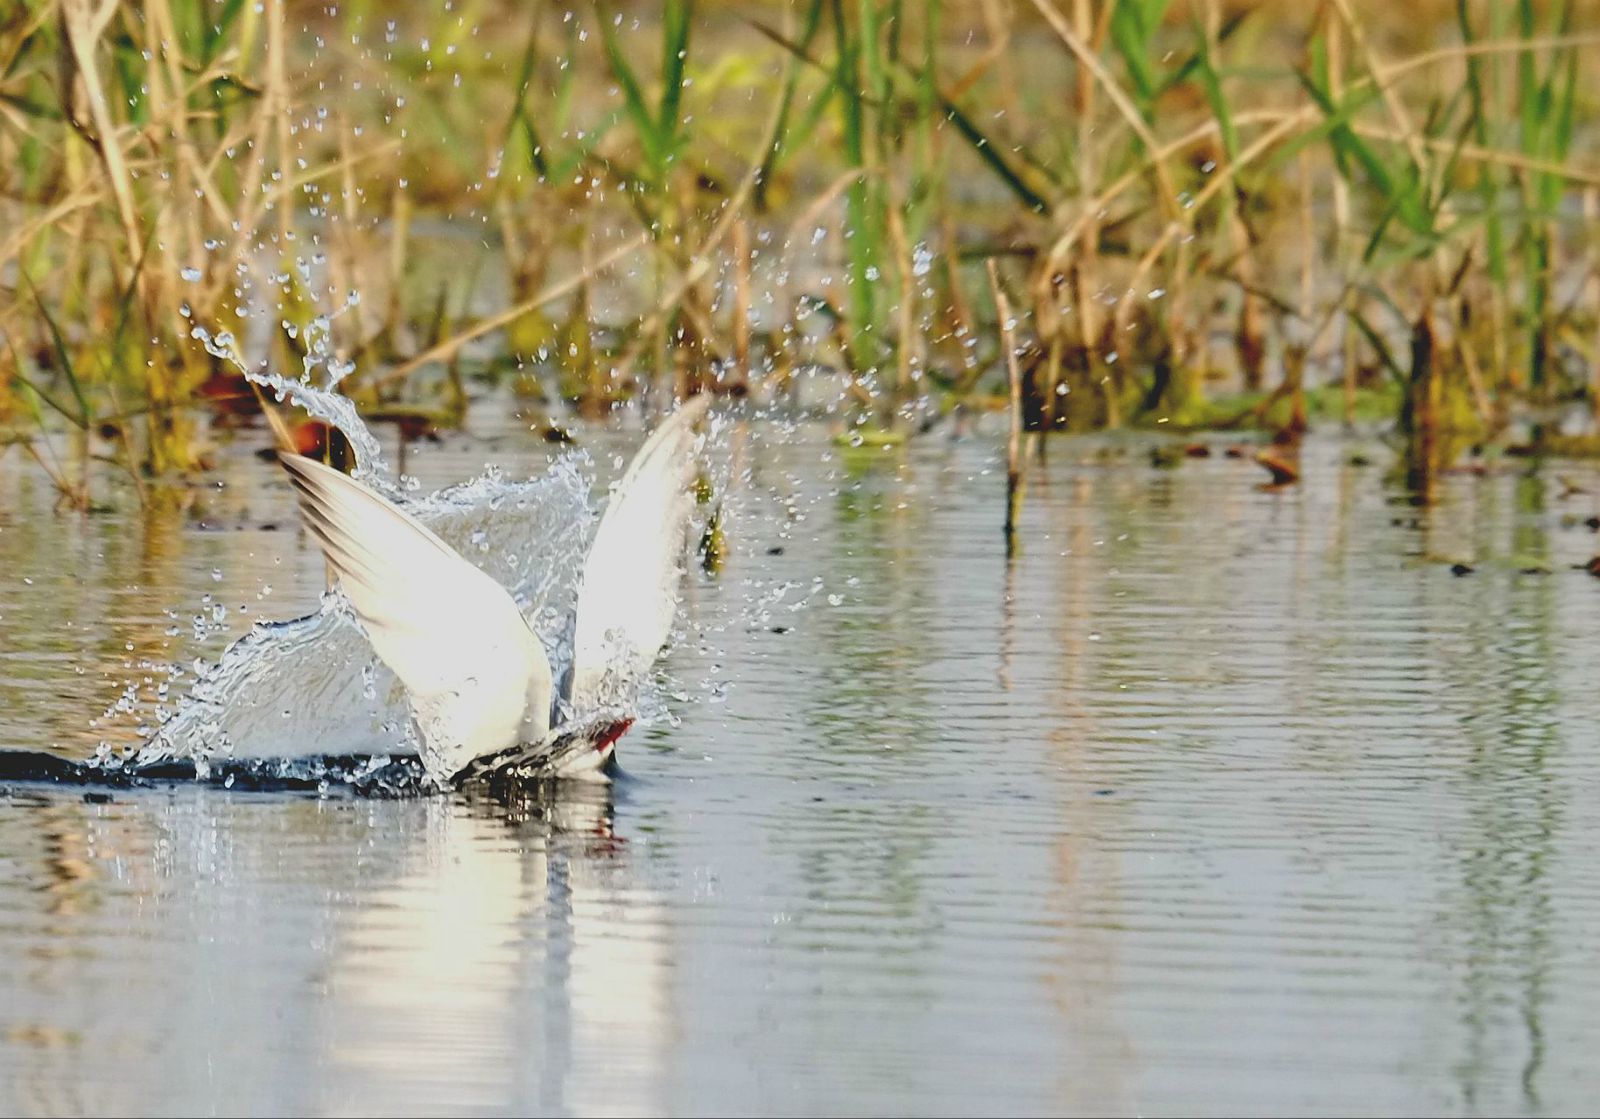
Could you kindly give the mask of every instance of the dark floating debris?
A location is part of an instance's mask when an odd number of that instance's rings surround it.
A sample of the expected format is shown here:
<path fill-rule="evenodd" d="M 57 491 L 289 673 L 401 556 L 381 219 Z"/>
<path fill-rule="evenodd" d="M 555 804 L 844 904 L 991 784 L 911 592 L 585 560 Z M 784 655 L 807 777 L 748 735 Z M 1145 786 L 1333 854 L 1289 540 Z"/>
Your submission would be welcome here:
<path fill-rule="evenodd" d="M 1450 572 L 1455 576 L 1459 577 L 1471 574 L 1475 571 L 1474 567 L 1465 563 L 1458 562 L 1451 565 Z"/>
<path fill-rule="evenodd" d="M 238 790 L 269 792 L 323 792 L 342 787 L 359 796 L 396 797 L 422 795 L 438 791 L 417 757 L 327 756 L 287 759 L 232 759 L 211 761 L 203 770 L 192 759 L 173 759 L 147 763 L 100 763 L 75 761 L 44 752 L 13 750 L 0 751 L 0 783 L 25 783 L 90 788 L 83 798 L 90 803 L 109 803 L 108 789 L 139 789 L 191 784 Z"/>
<path fill-rule="evenodd" d="M 191 758 L 172 758 L 142 763 L 135 760 L 77 761 L 40 751 L 0 750 L 0 796 L 9 783 L 89 788 L 86 798 L 109 795 L 102 790 L 171 788 L 188 785 L 240 792 L 338 794 L 384 799 L 409 798 L 455 792 L 509 802 L 537 799 L 565 784 L 556 774 L 559 759 L 576 750 L 593 750 L 593 723 L 568 732 L 541 746 L 536 755 L 521 747 L 477 759 L 444 784 L 429 775 L 420 757 L 409 755 L 316 755 L 280 758 L 219 758 L 198 762 Z M 620 734 L 633 720 L 618 725 Z"/>
<path fill-rule="evenodd" d="M 1149 449 L 1149 461 L 1152 466 L 1159 469 L 1171 469 L 1177 467 L 1183 459 L 1185 452 L 1177 447 L 1166 445 L 1158 445 Z"/>
<path fill-rule="evenodd" d="M 1256 462 L 1268 470 L 1271 476 L 1271 484 L 1275 486 L 1287 486 L 1298 482 L 1300 478 L 1299 464 L 1291 456 L 1281 453 L 1275 447 L 1259 451 L 1254 457 Z"/>

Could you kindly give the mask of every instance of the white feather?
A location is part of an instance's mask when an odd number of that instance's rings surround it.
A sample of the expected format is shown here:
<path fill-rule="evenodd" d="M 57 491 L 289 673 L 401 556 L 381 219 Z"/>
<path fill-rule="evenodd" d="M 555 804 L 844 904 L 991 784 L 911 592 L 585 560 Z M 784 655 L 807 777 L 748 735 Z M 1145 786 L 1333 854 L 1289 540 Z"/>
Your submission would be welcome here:
<path fill-rule="evenodd" d="M 552 677 L 545 653 L 507 591 L 420 523 L 380 495 L 323 464 L 298 456 L 282 455 L 294 483 L 306 524 L 324 552 L 374 649 L 405 686 L 422 737 L 424 762 L 436 779 L 450 778 L 475 757 L 540 739 L 548 732 Z"/>
<path fill-rule="evenodd" d="M 579 714 L 600 703 L 608 671 L 630 680 L 647 673 L 669 635 L 675 612 L 686 528 L 694 507 L 695 424 L 709 409 L 710 397 L 702 394 L 681 405 L 645 442 L 614 490 L 585 562 L 575 609 L 572 673 L 566 697 Z"/>

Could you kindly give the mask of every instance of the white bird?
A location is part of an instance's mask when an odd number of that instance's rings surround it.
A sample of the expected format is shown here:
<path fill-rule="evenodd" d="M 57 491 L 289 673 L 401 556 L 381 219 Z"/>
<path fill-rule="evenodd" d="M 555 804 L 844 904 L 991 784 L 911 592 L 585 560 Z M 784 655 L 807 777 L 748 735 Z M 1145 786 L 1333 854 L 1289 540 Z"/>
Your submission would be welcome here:
<path fill-rule="evenodd" d="M 363 484 L 317 461 L 292 454 L 280 455 L 296 490 L 305 524 L 320 546 L 374 651 L 405 687 L 429 774 L 443 783 L 492 772 L 571 776 L 600 774 L 612 760 L 616 742 L 634 721 L 628 710 L 600 710 L 610 680 L 635 681 L 648 671 L 668 637 L 676 607 L 684 534 L 694 503 L 694 426 L 710 406 L 703 395 L 680 406 L 645 442 L 614 491 L 585 561 L 569 630 L 572 635 L 572 663 L 562 682 L 562 709 L 575 715 L 576 723 L 554 734 L 553 682 L 548 655 L 508 592 L 409 514 Z"/>

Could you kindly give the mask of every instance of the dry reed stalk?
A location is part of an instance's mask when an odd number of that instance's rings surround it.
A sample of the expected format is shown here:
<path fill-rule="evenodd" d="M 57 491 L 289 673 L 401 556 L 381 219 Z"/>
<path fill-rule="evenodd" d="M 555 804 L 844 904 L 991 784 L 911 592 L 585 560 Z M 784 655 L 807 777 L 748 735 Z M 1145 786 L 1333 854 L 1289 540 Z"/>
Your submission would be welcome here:
<path fill-rule="evenodd" d="M 1013 13 L 1010 4 L 1003 5 L 997 0 L 982 0 L 981 14 L 989 44 L 985 51 L 956 86 L 953 96 L 960 97 L 970 85 L 1008 55 L 1011 46 Z M 1001 93 L 1001 106 L 1008 116 L 1015 115 L 1019 110 L 1021 102 L 1018 90 L 1016 68 L 1002 65 L 997 72 L 997 80 Z"/>
<path fill-rule="evenodd" d="M 1349 283 L 1351 214 L 1349 186 L 1344 175 L 1333 175 L 1332 191 L 1333 253 L 1344 289 L 1341 300 L 1343 306 L 1338 341 L 1341 358 L 1342 416 L 1344 426 L 1348 429 L 1354 426 L 1357 382 L 1356 353 L 1356 333 L 1353 320 L 1357 308 L 1355 291 Z M 1344 96 L 1344 36 L 1342 20 L 1329 19 L 1324 22 L 1330 94 L 1336 104 L 1342 104 Z"/>
<path fill-rule="evenodd" d="M 9 344 L 10 335 L 7 323 L 0 318 L 0 334 L 7 338 L 8 344 L 4 353 L 0 355 L 0 426 L 9 425 L 16 411 L 16 399 L 13 382 L 21 370 L 14 346 Z M 8 443 L 0 442 L 0 455 Z"/>
<path fill-rule="evenodd" d="M 1438 340 L 1434 314 L 1435 291 L 1431 285 L 1432 274 L 1430 269 L 1419 286 L 1423 295 L 1419 312 L 1413 325 L 1410 349 L 1411 367 L 1402 426 L 1407 434 L 1407 482 L 1420 502 L 1429 503 L 1433 500 L 1438 448 L 1438 418 L 1441 390 L 1438 368 Z M 1414 267 L 1420 271 L 1427 268 L 1427 262 L 1418 262 Z"/>
<path fill-rule="evenodd" d="M 733 234 L 734 305 L 733 310 L 733 340 L 734 386 L 747 389 L 749 380 L 751 329 L 750 319 L 751 245 L 749 222 L 742 219 L 735 223 Z"/>
<path fill-rule="evenodd" d="M 1314 189 L 1309 152 L 1303 149 L 1297 159 L 1300 184 L 1299 228 L 1298 236 L 1302 250 L 1297 314 L 1305 334 L 1286 347 L 1284 376 L 1287 383 L 1291 412 L 1287 430 L 1297 439 L 1307 427 L 1304 387 L 1304 373 L 1315 339 L 1313 329 L 1317 244 L 1314 222 Z"/>
<path fill-rule="evenodd" d="M 1177 245 L 1174 257 L 1174 263 L 1165 297 L 1167 322 L 1165 331 L 1168 356 L 1174 378 L 1186 380 L 1190 377 L 1189 370 L 1191 359 L 1187 314 L 1192 270 L 1192 244 L 1190 239 L 1181 239 Z"/>
<path fill-rule="evenodd" d="M 144 47 L 151 64 L 146 69 L 145 85 L 152 127 L 166 134 L 160 139 L 165 145 L 176 147 L 186 129 L 182 79 L 174 79 L 167 66 L 172 60 L 173 34 L 164 28 L 164 17 L 170 16 L 164 0 L 144 0 L 145 36 Z M 145 252 L 183 259 L 185 247 L 198 247 L 201 239 L 187 237 L 196 212 L 190 207 L 184 208 L 188 221 L 181 238 L 175 234 L 174 222 L 181 219 L 168 205 L 157 206 L 153 216 L 154 241 Z M 159 259 L 146 259 L 145 267 L 150 269 L 150 283 L 157 288 L 154 297 L 159 300 L 167 277 Z M 185 190 L 186 168 L 169 166 L 165 169 L 171 177 L 172 196 L 183 197 L 192 192 Z"/>
<path fill-rule="evenodd" d="M 404 281 L 407 273 L 412 209 L 408 190 L 397 183 L 392 196 L 388 266 L 388 298 L 382 335 L 384 350 L 391 355 L 397 353 L 396 336 L 402 326 Z"/>
<path fill-rule="evenodd" d="M 1261 273 L 1246 213 L 1246 198 L 1242 191 L 1235 190 L 1233 204 L 1223 218 L 1227 225 L 1233 262 L 1232 273 L 1242 295 L 1234 339 L 1244 387 L 1250 391 L 1258 391 L 1263 387 L 1266 355 L 1264 312 L 1260 295 Z M 1208 0 L 1205 27 L 1208 56 L 1215 58 L 1219 49 L 1221 16 L 1220 8 L 1216 0 Z M 1227 167 L 1233 161 L 1225 144 L 1219 151 L 1224 174 L 1231 174 Z"/>
<path fill-rule="evenodd" d="M 617 262 L 645 247 L 649 241 L 648 232 L 636 235 L 598 259 L 593 266 L 544 289 L 533 297 L 483 320 L 371 379 L 371 386 L 381 387 L 403 379 L 418 368 L 430 363 L 449 359 L 464 345 L 507 324 L 523 314 L 572 293 Z"/>
<path fill-rule="evenodd" d="M 132 187 L 132 170 L 96 64 L 95 50 L 117 12 L 114 0 L 91 7 L 86 0 L 62 0 L 61 9 L 63 27 L 78 78 L 82 81 L 87 108 L 97 136 L 95 144 L 118 215 L 127 259 L 121 270 L 127 289 L 138 296 L 148 329 L 154 333 L 165 318 L 179 334 L 183 326 L 175 303 L 162 299 L 166 270 L 145 258 L 151 253 L 161 253 L 177 245 L 172 214 L 167 206 L 158 207 L 151 236 L 146 235 Z M 150 364 L 146 382 L 151 407 L 147 417 L 146 463 L 154 473 L 192 465 L 188 421 L 179 407 L 185 386 L 173 378 L 171 366 L 159 357 Z M 181 101 L 163 81 L 161 68 L 151 66 L 146 83 L 153 119 L 177 133 L 185 127 L 174 115 L 183 113 Z M 164 6 L 160 0 L 152 0 L 145 13 L 151 37 L 161 37 Z M 163 50 L 159 42 L 151 57 Z M 181 95 L 181 79 L 174 79 Z M 183 189 L 181 168 L 178 189 Z"/>
<path fill-rule="evenodd" d="M 1573 161 L 1556 162 L 1523 155 L 1516 152 L 1493 149 L 1455 139 L 1422 137 L 1419 142 L 1424 149 L 1476 163 L 1486 163 L 1532 172 L 1557 175 L 1577 183 L 1589 186 L 1600 185 L 1600 167 L 1589 166 Z M 1364 124 L 1352 124 L 1350 130 L 1363 137 L 1389 142 L 1399 142 L 1403 136 L 1395 130 Z"/>
<path fill-rule="evenodd" d="M 1304 112 L 1282 117 L 1278 124 L 1268 130 L 1240 153 L 1237 159 L 1215 171 L 1210 181 L 1194 195 L 1189 204 L 1190 215 L 1197 212 L 1223 189 L 1231 185 L 1240 168 L 1252 162 L 1292 134 L 1294 126 L 1308 119 Z M 1142 259 L 1130 288 L 1138 287 L 1174 237 L 1192 227 L 1192 216 L 1183 221 L 1168 222 Z"/>
<path fill-rule="evenodd" d="M 594 351 L 593 326 L 593 278 L 595 274 L 592 240 L 586 228 L 580 231 L 580 260 L 582 281 L 578 287 L 575 304 L 569 321 L 570 329 L 569 337 L 575 337 L 579 350 L 578 359 L 583 365 L 588 380 L 587 403 L 596 414 L 602 414 L 609 401 L 609 384 Z"/>
<path fill-rule="evenodd" d="M 948 303 L 947 308 L 957 340 L 958 355 L 965 371 L 962 383 L 966 385 L 967 378 L 975 379 L 981 372 L 981 367 L 977 361 L 972 344 L 976 337 L 975 319 L 961 283 L 959 256 L 959 243 L 954 224 L 948 209 L 942 209 L 939 215 L 940 240 L 942 245 Z"/>
<path fill-rule="evenodd" d="M 1236 114 L 1235 125 L 1267 125 L 1266 129 L 1228 165 L 1217 169 L 1203 188 L 1196 192 L 1178 221 L 1169 223 L 1146 254 L 1146 260 L 1157 260 L 1172 237 L 1192 229 L 1193 220 L 1220 191 L 1232 184 L 1233 176 L 1303 128 L 1314 126 L 1324 116 L 1317 106 L 1304 106 L 1289 113 L 1269 110 Z M 1600 34 L 1576 34 L 1520 40 L 1475 43 L 1431 50 L 1381 67 L 1378 73 L 1364 75 L 1346 87 L 1347 97 L 1378 83 L 1389 84 L 1438 63 L 1473 56 L 1525 53 L 1530 50 L 1600 45 Z M 1064 267 L 1080 241 L 1087 242 L 1086 232 L 1095 216 L 1143 178 L 1156 163 L 1220 132 L 1217 122 L 1207 121 L 1184 135 L 1155 149 L 1093 198 L 1093 205 L 1081 208 L 1076 219 L 1058 236 L 1043 259 L 1056 268 Z M 1481 150 L 1465 144 L 1460 150 L 1488 161 L 1502 160 L 1511 165 L 1527 161 L 1515 154 Z M 1568 179 L 1588 183 L 1600 178 L 1600 170 L 1565 164 L 1559 169 Z M 1370 126 L 1351 125 L 1356 132 L 1371 132 Z M 1532 167 L 1528 169 L 1558 170 L 1553 167 Z M 1433 142 L 1423 137 L 1424 148 Z"/>
<path fill-rule="evenodd" d="M 294 164 L 290 140 L 290 101 L 286 71 L 285 13 L 283 0 L 266 0 L 266 113 L 273 126 L 279 173 L 287 179 Z M 286 198 L 275 206 L 279 253 L 287 253 L 291 231 L 293 202 Z"/>
<path fill-rule="evenodd" d="M 1458 321 L 1455 337 L 1456 351 L 1466 373 L 1476 412 L 1481 422 L 1490 428 L 1494 421 L 1494 410 L 1487 391 L 1478 359 L 1467 333 Z"/>
<path fill-rule="evenodd" d="M 1590 403 L 1597 427 L 1600 427 L 1600 244 L 1595 231 L 1600 228 L 1600 191 L 1592 187 L 1583 192 L 1583 212 L 1585 226 L 1588 232 L 1586 251 L 1589 266 L 1586 282 L 1587 303 L 1595 312 L 1595 348 L 1591 361 Z"/>
<path fill-rule="evenodd" d="M 96 148 L 106 169 L 108 182 L 130 251 L 143 243 L 127 162 L 94 57 L 95 48 L 114 16 L 117 8 L 117 0 L 103 0 L 92 8 L 88 0 L 61 0 L 60 7 L 64 28 L 77 73 L 83 83 L 88 110 L 96 133 Z"/>
<path fill-rule="evenodd" d="M 1079 350 L 1086 378 L 1092 377 L 1100 339 L 1102 314 L 1099 305 L 1088 293 L 1098 288 L 1101 207 L 1092 195 L 1098 167 L 1095 150 L 1095 74 L 1081 62 L 1075 69 L 1073 104 L 1077 125 L 1076 150 L 1079 172 L 1079 251 L 1069 274 L 1063 273 L 1061 261 L 1053 254 L 1046 256 L 1036 270 L 1033 285 L 1033 304 L 1037 334 L 1045 349 L 1043 367 L 1035 370 L 1036 386 L 1042 401 L 1041 434 L 1036 450 L 1043 461 L 1048 441 L 1042 437 L 1052 431 L 1056 422 L 1056 404 L 1066 349 L 1063 296 L 1076 299 Z M 1073 0 L 1073 33 L 1080 42 L 1098 44 L 1105 32 L 1113 4 L 1103 5 L 1100 26 L 1096 28 L 1089 0 Z M 1152 165 L 1164 157 L 1158 153 L 1151 153 Z"/>
<path fill-rule="evenodd" d="M 688 291 L 709 273 L 721 244 L 743 212 L 761 176 L 762 161 L 758 158 L 751 163 L 737 188 L 722 206 L 719 218 L 707 235 L 687 257 L 690 262 L 674 287 L 658 295 L 656 307 L 642 318 L 634 339 L 615 363 L 614 376 L 619 382 L 626 380 L 645 345 L 652 341 L 665 342 L 663 329 L 668 317 L 681 302 Z M 783 120 L 781 100 L 776 102 L 763 133 L 765 141 L 754 150 L 759 153 L 770 151 Z M 840 193 L 863 172 L 854 168 L 834 184 Z M 806 213 L 819 212 L 822 198 Z M 662 254 L 657 252 L 658 267 L 665 267 Z M 831 201 L 837 195 L 831 191 L 824 197 Z M 635 244 L 649 244 L 647 235 Z"/>
<path fill-rule="evenodd" d="M 915 376 L 919 335 L 916 326 L 916 296 L 914 264 L 902 214 L 903 207 L 898 199 L 892 199 L 887 208 L 888 214 L 887 229 L 900 280 L 900 305 L 898 309 L 898 335 L 896 350 L 896 382 L 893 393 L 886 394 L 883 426 L 886 430 L 897 426 L 900 403 L 909 397 Z"/>
<path fill-rule="evenodd" d="M 1018 363 L 1010 305 L 1001 285 L 994 259 L 986 260 L 987 275 L 996 310 L 1006 362 L 1009 389 L 1010 417 L 1007 446 L 1007 480 L 1004 531 L 1008 555 L 1015 553 L 1016 528 L 1023 496 L 1023 419 L 1022 380 Z"/>
<path fill-rule="evenodd" d="M 241 260 L 260 233 L 260 220 L 266 206 L 273 205 L 278 213 L 278 253 L 286 253 L 289 218 L 290 164 L 287 159 L 287 133 L 290 102 L 283 65 L 284 41 L 284 14 L 282 0 L 265 0 L 259 16 L 266 21 L 266 71 L 250 143 L 252 157 L 248 162 L 238 195 L 238 211 L 231 225 L 233 234 L 223 259 L 230 262 Z M 279 180 L 272 189 L 262 190 L 274 142 L 277 147 Z M 224 271 L 216 280 L 218 295 L 232 280 Z M 246 12 L 255 13 L 255 5 L 246 5 Z M 214 158 L 220 158 L 226 147 L 221 147 Z"/>
<path fill-rule="evenodd" d="M 1143 180 L 1153 160 L 1147 156 L 1096 194 L 1090 195 L 1077 209 L 1077 215 L 1057 237 L 1043 259 L 1055 270 L 1065 269 L 1075 246 L 1081 243 L 1085 251 L 1098 244 L 1098 239 L 1090 235 L 1097 227 L 1099 215 L 1132 187 Z M 1273 141 L 1285 138 L 1294 125 L 1310 122 L 1311 116 L 1302 110 L 1291 114 L 1275 111 L 1235 114 L 1235 125 L 1270 124 L 1274 126 Z M 1216 120 L 1208 120 L 1164 145 L 1158 154 L 1165 159 L 1203 142 L 1221 134 L 1221 126 Z M 1080 129 L 1088 127 L 1080 121 Z"/>
<path fill-rule="evenodd" d="M 1184 211 L 1164 157 L 1159 154 L 1162 149 L 1142 114 L 1100 60 L 1096 51 L 1087 38 L 1081 34 L 1083 21 L 1076 30 L 1049 0 L 1033 0 L 1034 5 L 1075 57 L 1081 67 L 1087 70 L 1104 91 L 1108 99 L 1151 155 L 1151 165 L 1158 187 L 1157 197 L 1167 219 L 1175 219 Z M 1076 0 L 1076 13 L 1087 14 L 1087 0 Z M 1108 15 L 1114 4 L 1107 4 L 1103 12 Z"/>
<path fill-rule="evenodd" d="M 1413 162 L 1419 167 L 1426 165 L 1421 143 L 1421 137 L 1400 99 L 1393 83 L 1381 80 L 1378 89 L 1386 109 L 1402 136 L 1402 140 Z M 1375 75 L 1383 73 L 1385 69 L 1365 34 L 1364 26 L 1350 7 L 1348 0 L 1332 0 L 1332 6 L 1349 32 L 1352 44 L 1363 60 L 1369 72 Z"/>
<path fill-rule="evenodd" d="M 794 346 L 801 335 L 799 319 L 800 300 L 795 293 L 794 268 L 781 267 L 775 299 L 783 319 L 769 332 L 768 360 L 764 380 L 770 383 L 770 399 L 775 400 L 781 397 L 793 397 L 796 391 Z"/>
<path fill-rule="evenodd" d="M 359 286 L 361 271 L 359 248 L 359 215 L 356 207 L 357 189 L 351 160 L 350 141 L 351 131 L 341 112 L 339 132 L 340 174 L 339 203 L 342 220 L 329 231 L 333 244 L 328 255 L 330 280 L 336 291 L 340 292 L 347 313 L 334 323 L 334 331 L 344 336 L 344 349 L 348 352 L 359 351 L 365 338 L 363 303 L 358 300 L 353 306 L 348 302 Z"/>
<path fill-rule="evenodd" d="M 797 234 L 804 229 L 814 228 L 823 213 L 832 206 L 851 185 L 867 173 L 861 168 L 853 168 L 838 176 L 787 226 L 783 239 L 785 251 L 789 250 Z"/>
<path fill-rule="evenodd" d="M 1044 349 L 1043 362 L 1035 366 L 1035 387 L 1041 401 L 1040 437 L 1035 447 L 1041 463 L 1047 456 L 1048 436 L 1055 428 L 1057 416 L 1056 406 L 1065 344 L 1061 305 L 1064 281 L 1054 273 L 1036 278 L 1034 306 L 1036 330 Z M 1048 331 L 1038 325 L 1042 317 L 1049 317 L 1050 325 Z"/>
<path fill-rule="evenodd" d="M 177 164 L 173 171 L 173 197 L 186 199 L 197 196 L 219 228 L 226 228 L 231 219 L 201 161 L 190 130 L 193 117 L 188 108 L 191 92 L 205 87 L 201 82 L 185 83 L 185 60 L 182 55 L 174 17 L 168 0 L 146 0 L 148 22 L 152 30 L 150 50 L 162 59 L 166 79 L 168 114 L 167 130 L 177 156 Z M 201 208 L 184 205 L 179 208 L 185 220 L 185 233 L 190 251 L 201 249 L 205 239 L 201 231 Z"/>
<path fill-rule="evenodd" d="M 1099 286 L 1100 219 L 1102 208 L 1096 199 L 1091 198 L 1080 204 L 1080 220 L 1083 224 L 1079 257 L 1074 263 L 1070 278 L 1072 293 L 1076 301 L 1078 341 L 1086 384 L 1093 382 L 1096 370 L 1101 368 L 1099 354 L 1104 313 L 1096 294 Z M 1092 190 L 1098 174 L 1094 148 L 1095 83 L 1092 71 L 1080 64 L 1077 68 L 1074 91 L 1075 105 L 1078 116 L 1078 156 L 1084 168 L 1082 190 L 1086 193 Z M 1092 32 L 1090 0 L 1074 0 L 1075 31 L 1080 41 L 1086 41 Z M 1054 277 L 1057 266 L 1053 259 L 1047 259 L 1043 278 L 1050 287 L 1042 304 L 1053 315 L 1057 314 Z M 1053 387 L 1059 376 L 1064 347 L 1058 344 L 1051 346 L 1049 353 L 1055 364 L 1046 377 Z M 1058 327 L 1052 334 L 1058 339 L 1061 333 Z"/>
<path fill-rule="evenodd" d="M 102 183 L 90 181 L 81 181 L 74 184 L 69 195 L 27 223 L 16 228 L 4 241 L 0 241 L 0 266 L 4 266 L 16 257 L 42 233 L 61 222 L 99 204 L 104 198 Z M 68 152 L 76 151 L 75 147 L 68 147 Z"/>

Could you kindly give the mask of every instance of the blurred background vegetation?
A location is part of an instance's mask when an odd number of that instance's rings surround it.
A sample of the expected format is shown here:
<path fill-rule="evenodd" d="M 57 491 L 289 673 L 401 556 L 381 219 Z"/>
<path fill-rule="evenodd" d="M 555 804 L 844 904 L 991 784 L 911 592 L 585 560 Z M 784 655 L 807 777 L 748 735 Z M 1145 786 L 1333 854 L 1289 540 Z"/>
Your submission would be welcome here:
<path fill-rule="evenodd" d="M 1309 423 L 1392 425 L 1403 477 L 1425 499 L 1433 477 L 1468 451 L 1592 452 L 1600 397 L 1600 163 L 1593 151 L 1600 6 L 1557 0 L 1234 2 L 1203 0 L 776 0 L 764 3 L 297 0 L 12 0 L 0 4 L 0 454 L 29 454 L 54 477 L 65 501 L 87 509 L 95 479 L 148 496 L 155 481 L 196 476 L 230 426 L 252 423 L 265 404 L 231 361 L 339 384 L 366 416 L 410 435 L 460 423 L 473 398 L 516 399 L 559 439 L 561 415 L 598 415 L 633 395 L 717 391 L 826 412 L 847 441 L 889 445 L 981 411 L 1010 410 L 1014 466 L 1030 433 L 1129 426 L 1260 428 L 1288 455 Z"/>

